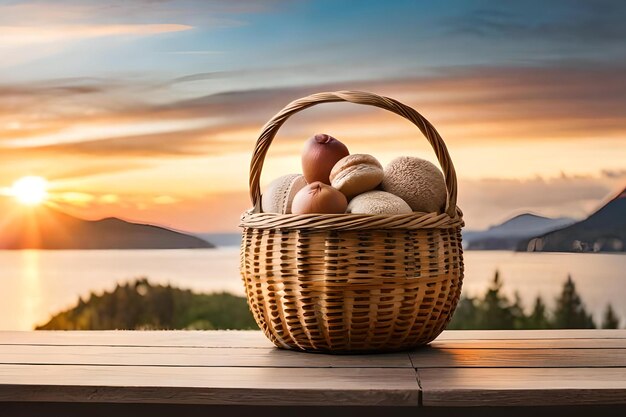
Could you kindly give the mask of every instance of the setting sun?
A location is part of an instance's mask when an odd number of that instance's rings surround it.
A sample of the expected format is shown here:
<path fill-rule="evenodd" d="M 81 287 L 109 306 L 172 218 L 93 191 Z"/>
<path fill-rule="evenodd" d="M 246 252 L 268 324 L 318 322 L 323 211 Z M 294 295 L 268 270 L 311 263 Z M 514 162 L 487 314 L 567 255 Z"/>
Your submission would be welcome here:
<path fill-rule="evenodd" d="M 27 205 L 37 205 L 42 203 L 47 197 L 47 189 L 48 183 L 46 179 L 36 176 L 25 176 L 14 182 L 10 189 L 10 194 L 14 197 L 21 203 Z"/>

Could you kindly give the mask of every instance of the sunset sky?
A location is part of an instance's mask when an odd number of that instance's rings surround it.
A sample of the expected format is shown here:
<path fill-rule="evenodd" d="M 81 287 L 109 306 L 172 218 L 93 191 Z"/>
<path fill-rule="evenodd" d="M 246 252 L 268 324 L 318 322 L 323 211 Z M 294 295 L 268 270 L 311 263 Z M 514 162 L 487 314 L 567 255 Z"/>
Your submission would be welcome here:
<path fill-rule="evenodd" d="M 114 216 L 192 231 L 236 231 L 240 213 L 250 205 L 247 188 L 248 165 L 257 135 L 264 122 L 291 100 L 319 91 L 359 89 L 393 97 L 414 107 L 435 125 L 449 147 L 459 177 L 461 206 L 469 229 L 483 228 L 526 210 L 549 216 L 583 217 L 626 184 L 626 6 L 623 1 L 391 1 L 34 1 L 0 1 L 0 193 L 21 177 L 34 174 L 50 180 L 49 198 L 64 210 L 88 219 Z M 315 133 L 329 133 L 344 142 L 353 153 L 371 153 L 385 163 L 398 155 L 413 155 L 435 160 L 432 151 L 417 129 L 399 117 L 380 110 L 342 103 L 319 106 L 289 120 L 272 146 L 264 173 L 264 184 L 279 175 L 300 171 L 299 153 L 303 141 Z"/>

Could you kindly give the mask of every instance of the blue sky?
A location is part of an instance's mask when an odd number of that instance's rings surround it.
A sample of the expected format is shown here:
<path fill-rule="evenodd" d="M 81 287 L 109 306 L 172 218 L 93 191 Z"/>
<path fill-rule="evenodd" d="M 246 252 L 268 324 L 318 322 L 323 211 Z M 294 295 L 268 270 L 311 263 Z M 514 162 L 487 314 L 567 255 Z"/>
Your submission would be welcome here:
<path fill-rule="evenodd" d="M 619 1 L 393 1 L 60 1 L 0 1 L 0 189 L 25 174 L 48 177 L 64 209 L 86 217 L 113 215 L 194 230 L 234 230 L 239 213 L 247 207 L 246 172 L 255 136 L 264 122 L 288 102 L 303 95 L 330 89 L 361 89 L 392 96 L 416 108 L 434 123 L 447 141 L 461 180 L 460 204 L 471 227 L 483 227 L 523 210 L 549 215 L 583 216 L 626 182 L 626 5 Z M 384 113 L 339 104 L 313 110 L 287 124 L 271 153 L 264 181 L 297 169 L 297 155 L 303 139 L 321 130 L 334 134 L 357 150 L 374 154 L 384 162 L 397 155 L 414 154 L 433 160 L 431 152 L 410 126 Z"/>
<path fill-rule="evenodd" d="M 14 64 L 2 65 L 2 76 L 10 80 L 34 80 L 61 77 L 105 76 L 134 74 L 167 77 L 174 77 L 196 72 L 290 69 L 291 76 L 274 82 L 312 82 L 429 74 L 448 68 L 475 66 L 536 66 L 557 65 L 567 61 L 591 61 L 607 65 L 624 64 L 626 59 L 624 19 L 626 7 L 618 1 L 551 1 L 502 2 L 492 1 L 340 1 L 201 2 L 175 1 L 95 2 L 0 2 L 4 9 L 0 21 L 3 26 L 63 29 L 79 26 L 152 25 L 179 25 L 178 30 L 146 35 L 122 32 L 116 36 L 91 36 L 77 32 L 60 42 L 22 44 L 28 51 L 16 51 L 30 57 Z"/>

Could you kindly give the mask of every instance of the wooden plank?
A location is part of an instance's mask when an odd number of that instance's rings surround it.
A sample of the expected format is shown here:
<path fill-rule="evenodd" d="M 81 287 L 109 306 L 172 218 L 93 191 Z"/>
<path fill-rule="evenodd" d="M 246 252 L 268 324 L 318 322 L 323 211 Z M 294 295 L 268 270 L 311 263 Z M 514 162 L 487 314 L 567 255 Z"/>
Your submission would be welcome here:
<path fill-rule="evenodd" d="M 443 340 L 437 339 L 428 346 L 439 349 L 456 349 L 460 348 L 465 349 L 535 349 L 539 348 L 544 349 L 626 349 L 626 339 L 608 338 L 591 338 L 587 339 L 512 339 L 508 340 L 504 339 L 469 339 Z"/>
<path fill-rule="evenodd" d="M 409 354 L 414 366 L 418 368 L 428 368 L 473 367 L 492 368 L 496 367 L 507 368 L 554 368 L 558 367 L 573 368 L 585 368 L 596 367 L 600 368 L 613 367 L 626 367 L 626 349 L 528 349 L 518 350 L 496 349 L 446 349 L 426 348 Z"/>
<path fill-rule="evenodd" d="M 412 368 L 412 364 L 407 353 L 398 353 L 359 355 L 336 355 L 312 354 L 282 350 L 275 348 L 195 348 L 100 346 L 70 346 L 14 345 L 0 345 L 0 363 L 13 364 L 40 364 L 101 365 L 174 366 L 235 367 L 272 367 L 281 368 L 290 367 L 303 368 L 355 367 L 368 368 Z"/>
<path fill-rule="evenodd" d="M 418 410 L 414 407 L 358 406 L 326 406 L 322 405 L 309 407 L 295 406 L 245 406 L 190 404 L 80 403 L 27 402 L 2 403 L 3 416 L 18 417 L 48 416 L 57 417 L 136 417 L 140 416 L 163 417 L 182 416 L 186 417 L 243 416 L 268 417 L 382 417 L 523 417 L 565 417 L 592 416 L 609 417 L 626 415 L 626 405 L 594 405 L 527 407 L 476 407 L 469 408 L 451 407 L 423 407 Z"/>
<path fill-rule="evenodd" d="M 284 405 L 417 405 L 419 389 L 414 369 L 342 368 L 247 368 L 219 367 L 213 368 L 195 367 L 108 366 L 54 365 L 0 365 L 0 401 L 21 401 L 147 403 L 197 404 Z"/>
<path fill-rule="evenodd" d="M 557 330 L 552 329 L 548 330 L 448 330 L 443 332 L 436 340 L 504 340 L 527 339 L 596 339 L 600 338 L 619 339 L 626 339 L 626 329 L 559 329 Z"/>
<path fill-rule="evenodd" d="M 0 335 L 0 344 L 12 344 L 98 346 L 141 346 L 196 347 L 219 348 L 224 347 L 265 348 L 273 346 L 260 331 L 2 331 Z M 555 343 L 563 339 L 575 339 L 598 340 L 602 347 L 614 347 L 606 345 L 613 343 L 622 348 L 626 342 L 626 329 L 619 330 L 529 330 L 507 331 L 444 331 L 432 344 L 444 342 L 466 342 L 470 343 L 496 341 L 533 340 L 538 340 L 540 344 Z"/>
<path fill-rule="evenodd" d="M 113 330 L 111 331 L 8 331 L 0 332 L 0 345 L 5 344 L 58 345 L 89 346 L 153 346 L 218 348 L 229 347 L 256 348 L 266 348 L 275 346 L 259 331 L 125 331 Z"/>
<path fill-rule="evenodd" d="M 521 406 L 607 404 L 626 404 L 626 368 L 499 368 L 495 369 L 481 368 L 438 368 L 436 369 L 419 369 L 418 373 L 422 394 L 422 405 L 427 406 Z"/>

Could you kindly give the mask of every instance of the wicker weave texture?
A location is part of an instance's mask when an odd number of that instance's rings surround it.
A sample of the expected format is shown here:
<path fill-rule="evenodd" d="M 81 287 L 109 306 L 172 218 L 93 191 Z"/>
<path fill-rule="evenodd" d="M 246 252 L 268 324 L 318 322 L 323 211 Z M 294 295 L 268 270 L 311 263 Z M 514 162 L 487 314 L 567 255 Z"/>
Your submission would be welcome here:
<path fill-rule="evenodd" d="M 431 342 L 444 328 L 450 319 L 460 296 L 463 267 L 460 228 L 440 229 L 379 231 L 322 231 L 259 229 L 248 228 L 244 230 L 242 245 L 242 269 L 249 304 L 256 321 L 271 341 L 280 347 L 311 351 L 344 352 L 401 350 Z"/>
<path fill-rule="evenodd" d="M 413 109 L 392 99 L 363 92 L 340 92 L 315 94 L 290 103 L 266 124 L 257 142 L 250 167 L 250 184 L 253 209 L 243 214 L 240 226 L 244 228 L 241 251 L 241 271 L 250 308 L 259 326 L 270 340 L 279 347 L 298 350 L 339 353 L 389 351 L 406 349 L 429 343 L 441 333 L 451 318 L 460 296 L 463 274 L 463 263 L 461 239 L 462 213 L 456 206 L 457 186 L 456 174 L 444 142 L 431 124 Z M 381 107 L 409 119 L 420 129 L 435 151 L 445 176 L 449 203 L 445 213 L 416 213 L 392 216 L 340 214 L 285 215 L 260 212 L 260 177 L 266 153 L 279 128 L 292 115 L 317 103 L 344 101 Z"/>

